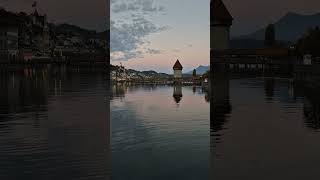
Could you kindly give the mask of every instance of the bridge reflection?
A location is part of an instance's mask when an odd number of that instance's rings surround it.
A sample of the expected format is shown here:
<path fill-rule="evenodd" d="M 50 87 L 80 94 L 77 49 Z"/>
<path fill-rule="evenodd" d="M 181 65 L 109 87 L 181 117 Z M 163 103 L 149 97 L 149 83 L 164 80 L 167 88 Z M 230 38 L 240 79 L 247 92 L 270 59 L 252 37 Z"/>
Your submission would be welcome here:
<path fill-rule="evenodd" d="M 303 98 L 303 113 L 305 126 L 313 130 L 319 130 L 320 128 L 320 97 L 318 94 L 320 88 L 319 87 L 315 87 L 307 86 L 304 84 L 295 84 L 294 87 L 294 99 Z"/>
<path fill-rule="evenodd" d="M 213 78 L 211 82 L 212 82 L 212 92 L 211 90 L 212 95 L 210 99 L 210 114 L 211 118 L 210 123 L 211 136 L 215 136 L 219 131 L 223 129 L 223 127 L 226 122 L 227 113 L 228 114 L 230 114 L 232 110 L 230 102 L 229 92 L 230 90 L 229 80 L 230 82 L 228 75 L 223 73 L 216 73 Z"/>

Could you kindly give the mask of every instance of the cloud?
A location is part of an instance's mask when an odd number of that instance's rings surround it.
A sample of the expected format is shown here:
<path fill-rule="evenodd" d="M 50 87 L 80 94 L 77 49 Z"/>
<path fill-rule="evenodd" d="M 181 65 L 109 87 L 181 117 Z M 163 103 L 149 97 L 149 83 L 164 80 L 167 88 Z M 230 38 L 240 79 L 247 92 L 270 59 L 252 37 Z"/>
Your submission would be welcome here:
<path fill-rule="evenodd" d="M 120 51 L 115 51 L 110 54 L 111 59 L 117 59 L 115 60 L 122 59 L 124 58 L 124 53 Z"/>
<path fill-rule="evenodd" d="M 164 52 L 162 50 L 152 49 L 148 48 L 146 51 L 146 53 L 151 54 L 160 54 Z"/>
<path fill-rule="evenodd" d="M 130 11 L 141 12 L 161 12 L 165 10 L 164 6 L 157 5 L 154 0 L 121 0 L 115 1 L 117 0 L 112 0 L 111 3 L 111 8 L 114 13 L 121 13 Z"/>
<path fill-rule="evenodd" d="M 165 10 L 164 6 L 160 6 L 158 9 L 158 11 L 164 11 Z"/>
<path fill-rule="evenodd" d="M 160 51 L 148 49 L 144 52 L 139 50 L 145 45 L 147 45 L 151 42 L 146 41 L 146 37 L 152 34 L 157 33 L 163 31 L 167 29 L 167 27 L 159 27 L 154 24 L 149 20 L 145 19 L 143 16 L 133 18 L 131 22 L 117 24 L 117 23 L 111 20 L 110 34 L 111 32 L 110 41 L 111 53 L 119 54 L 119 52 L 123 52 L 121 58 L 118 56 L 111 56 L 112 60 L 128 60 L 134 58 L 143 57 L 143 53 L 153 54 L 160 53 Z"/>
<path fill-rule="evenodd" d="M 172 51 L 176 53 L 178 53 L 182 51 L 179 49 L 173 49 Z"/>
<path fill-rule="evenodd" d="M 159 54 L 163 51 L 159 50 L 147 48 L 151 43 L 147 39 L 150 35 L 164 31 L 166 31 L 169 27 L 165 26 L 161 26 L 154 24 L 150 17 L 158 12 L 162 12 L 166 9 L 162 6 L 157 6 L 153 0 L 111 0 L 111 9 L 114 14 L 111 19 L 110 28 L 110 34 L 111 60 L 114 61 L 120 60 L 125 61 L 136 58 L 142 58 L 146 54 Z"/>

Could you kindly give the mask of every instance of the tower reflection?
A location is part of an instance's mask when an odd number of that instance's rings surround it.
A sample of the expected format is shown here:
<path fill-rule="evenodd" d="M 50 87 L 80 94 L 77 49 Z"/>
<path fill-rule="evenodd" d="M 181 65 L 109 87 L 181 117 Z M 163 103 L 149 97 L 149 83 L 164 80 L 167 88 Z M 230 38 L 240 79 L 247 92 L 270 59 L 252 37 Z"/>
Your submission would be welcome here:
<path fill-rule="evenodd" d="M 273 78 L 266 78 L 264 82 L 264 87 L 266 100 L 270 101 L 272 100 L 274 95 L 275 79 Z"/>
<path fill-rule="evenodd" d="M 227 75 L 225 74 L 220 74 L 216 73 L 214 76 L 213 80 L 211 80 L 212 85 L 211 86 L 211 91 L 212 95 L 210 98 L 210 103 L 211 101 L 210 108 L 210 117 L 211 115 L 210 124 L 211 136 L 213 136 L 220 132 L 219 131 L 223 129 L 225 124 L 227 120 L 227 114 L 230 114 L 232 109 L 230 102 L 229 94 L 229 81 L 230 81 Z"/>
<path fill-rule="evenodd" d="M 174 100 L 178 105 L 182 99 L 183 95 L 182 94 L 182 85 L 177 84 L 173 86 L 173 96 Z"/>
<path fill-rule="evenodd" d="M 230 88 L 229 85 L 229 78 L 226 73 L 213 73 L 213 78 L 211 78 L 210 87 L 211 91 L 210 100 L 210 154 L 211 170 L 210 172 L 212 177 L 213 173 L 215 173 L 214 169 L 214 165 L 215 159 L 218 155 L 216 153 L 215 148 L 216 146 L 221 140 L 222 133 L 221 132 L 224 128 L 225 123 L 226 125 L 227 119 L 227 115 L 231 113 L 232 109 L 230 102 L 229 93 Z"/>

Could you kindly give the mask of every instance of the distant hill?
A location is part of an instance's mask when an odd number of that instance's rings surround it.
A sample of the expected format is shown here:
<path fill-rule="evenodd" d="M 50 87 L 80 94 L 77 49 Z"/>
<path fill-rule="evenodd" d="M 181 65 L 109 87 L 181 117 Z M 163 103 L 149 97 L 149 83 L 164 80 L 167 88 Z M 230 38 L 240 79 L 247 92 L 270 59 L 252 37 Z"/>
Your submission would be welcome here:
<path fill-rule="evenodd" d="M 156 78 L 154 77 L 163 78 L 168 78 L 172 76 L 173 75 L 171 75 L 164 73 L 159 73 L 155 71 L 151 70 L 147 71 L 140 71 L 132 69 L 126 69 L 126 74 L 132 77 L 141 78 L 151 77 Z M 111 72 L 117 71 L 119 68 L 119 66 L 113 65 L 110 64 L 110 68 Z"/>
<path fill-rule="evenodd" d="M 151 70 L 147 71 L 141 71 L 140 73 L 144 74 L 148 76 L 155 76 L 159 74 L 155 71 Z"/>
<path fill-rule="evenodd" d="M 209 70 L 210 70 L 210 66 L 204 66 L 200 65 L 200 66 L 196 68 L 196 73 L 201 75 L 205 73 Z M 192 71 L 190 71 L 184 74 L 192 74 L 193 73 L 193 69 Z"/>
<path fill-rule="evenodd" d="M 320 13 L 315 14 L 311 15 L 303 15 L 291 12 L 290 12 L 281 18 L 276 22 L 275 21 L 276 39 L 278 40 L 290 42 L 294 42 L 302 36 L 308 29 L 313 27 L 320 26 Z M 265 32 L 265 27 L 264 27 L 250 34 L 234 38 L 232 39 L 237 41 L 247 39 L 245 40 L 251 39 L 251 43 L 256 43 L 261 44 L 258 42 L 253 42 L 253 40 L 264 40 Z"/>
<path fill-rule="evenodd" d="M 106 39 L 107 37 L 107 41 L 110 41 L 110 37 L 109 33 L 110 35 L 110 30 L 108 30 L 101 32 L 97 33 L 97 36 L 101 39 Z"/>

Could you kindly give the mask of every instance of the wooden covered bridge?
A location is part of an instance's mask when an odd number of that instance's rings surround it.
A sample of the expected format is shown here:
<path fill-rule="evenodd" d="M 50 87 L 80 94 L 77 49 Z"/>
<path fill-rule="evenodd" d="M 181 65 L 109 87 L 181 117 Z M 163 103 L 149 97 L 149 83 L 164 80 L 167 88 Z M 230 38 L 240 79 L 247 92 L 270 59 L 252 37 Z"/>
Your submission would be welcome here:
<path fill-rule="evenodd" d="M 211 65 L 214 71 L 220 71 L 237 72 L 241 73 L 242 72 L 246 73 L 251 72 L 267 72 L 284 73 L 288 73 L 292 72 L 294 66 L 297 62 L 297 57 L 292 49 L 284 48 L 265 48 L 263 49 L 237 49 L 215 50 L 211 50 Z"/>

